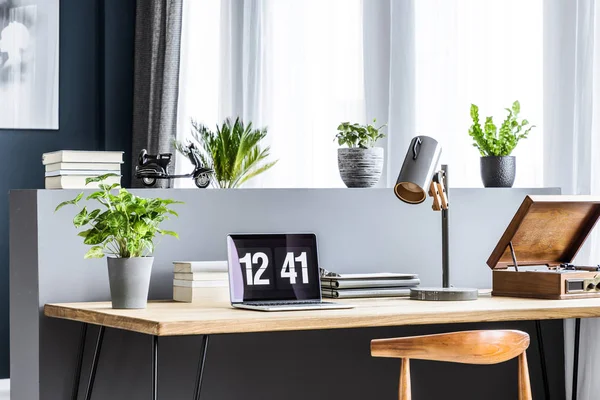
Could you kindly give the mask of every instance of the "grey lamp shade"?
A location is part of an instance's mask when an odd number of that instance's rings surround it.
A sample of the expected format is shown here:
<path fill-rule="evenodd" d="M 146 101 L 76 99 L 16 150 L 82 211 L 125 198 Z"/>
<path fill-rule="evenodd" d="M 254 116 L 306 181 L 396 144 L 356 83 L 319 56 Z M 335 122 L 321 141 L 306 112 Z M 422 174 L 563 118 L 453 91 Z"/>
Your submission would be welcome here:
<path fill-rule="evenodd" d="M 441 147 L 435 139 L 427 136 L 418 136 L 412 139 L 395 186 L 393 191 L 399 199 L 407 203 L 414 204 L 422 203 L 426 199 L 430 184 L 437 167 L 441 153 Z"/>

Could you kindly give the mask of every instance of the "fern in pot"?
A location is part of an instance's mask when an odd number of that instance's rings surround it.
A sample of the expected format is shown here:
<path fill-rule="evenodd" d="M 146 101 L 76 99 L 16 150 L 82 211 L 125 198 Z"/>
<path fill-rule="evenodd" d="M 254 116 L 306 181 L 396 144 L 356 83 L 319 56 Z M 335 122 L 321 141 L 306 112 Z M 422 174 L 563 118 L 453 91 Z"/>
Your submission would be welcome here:
<path fill-rule="evenodd" d="M 348 188 L 366 188 L 374 186 L 379 180 L 382 172 L 384 161 L 384 149 L 380 147 L 374 147 L 377 141 L 385 136 L 381 131 L 386 125 L 377 127 L 370 124 L 364 125 L 354 123 L 344 122 L 339 125 L 335 139 L 341 147 L 338 150 L 338 166 L 342 180 Z M 373 124 L 377 121 L 373 119 Z"/>
<path fill-rule="evenodd" d="M 479 109 L 477 105 L 471 104 L 470 114 L 473 124 L 469 129 L 469 134 L 474 140 L 473 146 L 479 150 L 481 157 L 480 162 L 481 176 L 484 187 L 512 187 L 516 176 L 516 158 L 510 155 L 521 139 L 527 138 L 534 125 L 530 125 L 528 120 L 524 119 L 519 121 L 520 103 L 516 100 L 510 108 L 506 108 L 508 114 L 498 130 L 491 117 L 486 117 L 483 129 L 479 121 Z"/>
<path fill-rule="evenodd" d="M 82 231 L 77 235 L 83 238 L 84 244 L 92 246 L 83 258 L 101 258 L 107 256 L 109 283 L 113 309 L 140 309 L 146 307 L 153 260 L 152 254 L 154 250 L 156 236 L 168 235 L 177 237 L 177 233 L 159 228 L 161 224 L 171 216 L 178 216 L 169 206 L 180 202 L 168 199 L 139 197 L 129 192 L 118 184 L 109 185 L 102 182 L 113 173 L 89 179 L 85 183 L 99 182 L 99 190 L 87 196 L 85 200 L 99 202 L 100 208 L 89 210 L 88 205 L 80 206 L 80 202 L 85 198 L 83 192 L 73 199 L 60 203 L 56 208 L 55 212 L 67 205 L 78 206 L 80 210 L 73 219 L 74 226 Z"/>

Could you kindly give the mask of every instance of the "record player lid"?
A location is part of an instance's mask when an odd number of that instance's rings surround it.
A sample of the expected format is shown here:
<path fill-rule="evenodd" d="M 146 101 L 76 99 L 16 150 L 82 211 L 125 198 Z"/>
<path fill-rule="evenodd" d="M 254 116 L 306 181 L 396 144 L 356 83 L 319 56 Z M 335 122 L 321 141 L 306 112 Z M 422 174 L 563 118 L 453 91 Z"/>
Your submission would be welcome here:
<path fill-rule="evenodd" d="M 502 269 L 514 265 L 509 246 L 512 241 L 518 265 L 541 265 L 556 266 L 563 263 L 571 263 L 600 217 L 600 196 L 565 196 L 549 195 L 547 196 L 527 196 L 519 208 L 487 261 L 488 266 L 493 269 Z"/>

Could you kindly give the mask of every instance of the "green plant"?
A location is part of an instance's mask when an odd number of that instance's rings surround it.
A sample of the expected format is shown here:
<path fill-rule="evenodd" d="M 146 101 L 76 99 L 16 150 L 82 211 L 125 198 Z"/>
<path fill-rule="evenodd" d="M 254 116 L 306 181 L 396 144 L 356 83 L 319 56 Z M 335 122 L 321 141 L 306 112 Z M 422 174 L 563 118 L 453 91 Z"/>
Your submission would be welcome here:
<path fill-rule="evenodd" d="M 98 177 L 86 179 L 86 185 L 95 182 L 100 182 L 99 190 L 87 196 L 86 200 L 95 200 L 101 204 L 102 208 L 89 211 L 85 205 L 74 217 L 73 223 L 76 228 L 85 228 L 77 235 L 83 237 L 84 244 L 92 246 L 89 251 L 85 254 L 85 258 L 100 258 L 107 254 L 122 258 L 146 256 L 154 251 L 154 239 L 156 235 L 167 235 L 178 237 L 176 233 L 171 231 L 160 229 L 159 225 L 171 215 L 177 216 L 176 212 L 167 206 L 173 204 L 182 203 L 172 200 L 156 198 L 149 199 L 136 196 L 117 184 L 110 185 L 102 183 L 106 178 L 115 174 L 107 174 Z M 74 199 L 62 202 L 56 207 L 55 212 L 67 205 L 78 205 L 85 195 L 81 193 Z M 111 193 L 115 189 L 117 194 Z"/>
<path fill-rule="evenodd" d="M 373 147 L 378 139 L 385 137 L 385 134 L 379 132 L 387 125 L 385 124 L 377 128 L 371 124 L 363 125 L 356 123 L 343 122 L 337 127 L 338 132 L 333 140 L 337 139 L 339 145 L 342 146 L 346 145 L 350 148 L 366 148 Z M 373 124 L 376 124 L 376 119 L 373 119 Z"/>
<path fill-rule="evenodd" d="M 215 179 L 213 184 L 221 188 L 237 188 L 250 179 L 270 169 L 277 161 L 263 163 L 270 156 L 270 147 L 261 148 L 260 143 L 267 135 L 267 128 L 257 129 L 252 129 L 252 122 L 245 125 L 239 117 L 232 124 L 231 119 L 226 119 L 221 126 L 216 126 L 216 132 L 211 131 L 204 125 L 192 120 L 192 137 L 199 145 L 195 150 L 203 164 L 212 168 L 215 172 Z M 176 141 L 175 146 L 180 153 L 187 155 L 189 150 L 184 143 Z"/>
<path fill-rule="evenodd" d="M 523 119 L 519 123 L 518 118 L 520 111 L 520 103 L 516 100 L 510 109 L 506 108 L 508 114 L 499 129 L 494 125 L 492 117 L 486 117 L 483 129 L 481 127 L 479 120 L 479 107 L 473 104 L 471 105 L 470 114 L 474 124 L 469 128 L 469 135 L 475 140 L 473 146 L 477 148 L 482 156 L 509 156 L 520 140 L 526 138 L 534 125 L 529 126 L 528 120 Z"/>

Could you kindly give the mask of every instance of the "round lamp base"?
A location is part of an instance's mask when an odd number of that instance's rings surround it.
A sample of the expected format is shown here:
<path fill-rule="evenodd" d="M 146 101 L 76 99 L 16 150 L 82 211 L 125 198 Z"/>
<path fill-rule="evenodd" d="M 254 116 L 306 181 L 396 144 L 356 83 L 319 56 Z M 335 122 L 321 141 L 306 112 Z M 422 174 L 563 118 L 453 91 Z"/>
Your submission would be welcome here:
<path fill-rule="evenodd" d="M 414 300 L 433 301 L 464 301 L 477 300 L 478 296 L 478 289 L 468 288 L 456 288 L 453 287 L 449 288 L 415 288 L 410 290 L 410 299 Z"/>

